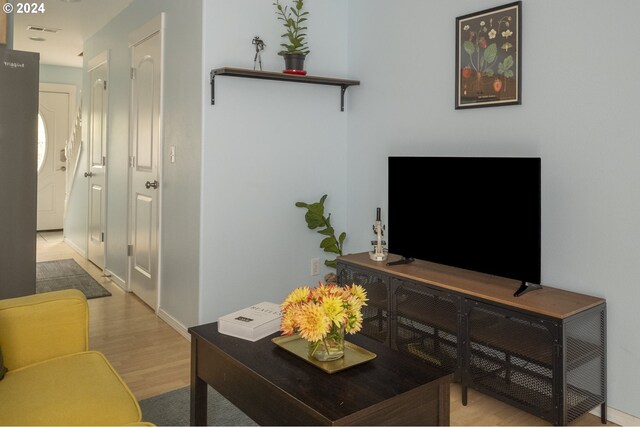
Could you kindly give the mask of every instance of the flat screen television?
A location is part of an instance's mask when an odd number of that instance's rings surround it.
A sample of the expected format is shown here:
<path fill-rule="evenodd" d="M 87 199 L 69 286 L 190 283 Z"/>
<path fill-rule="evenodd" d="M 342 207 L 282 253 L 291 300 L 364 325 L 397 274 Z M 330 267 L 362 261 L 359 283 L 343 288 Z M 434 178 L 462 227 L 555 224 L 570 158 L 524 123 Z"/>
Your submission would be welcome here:
<path fill-rule="evenodd" d="M 528 157 L 413 157 L 390 156 L 388 162 L 388 248 L 390 253 L 522 281 L 520 293 L 539 287 L 541 272 L 541 159 Z"/>

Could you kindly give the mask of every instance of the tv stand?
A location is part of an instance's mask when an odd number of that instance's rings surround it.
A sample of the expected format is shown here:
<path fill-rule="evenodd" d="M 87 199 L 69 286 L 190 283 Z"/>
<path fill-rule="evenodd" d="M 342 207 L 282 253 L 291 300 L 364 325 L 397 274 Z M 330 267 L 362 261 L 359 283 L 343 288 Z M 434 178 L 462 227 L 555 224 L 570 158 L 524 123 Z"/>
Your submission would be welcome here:
<path fill-rule="evenodd" d="M 409 257 L 402 257 L 399 259 L 394 261 L 388 262 L 385 264 L 388 266 L 400 265 L 412 263 L 416 259 Z"/>
<path fill-rule="evenodd" d="M 475 389 L 557 425 L 566 425 L 600 405 L 601 422 L 606 423 L 606 303 L 604 299 L 546 286 L 523 297 L 513 297 L 513 291 L 520 285 L 518 281 L 418 260 L 409 264 L 390 267 L 369 259 L 368 252 L 337 257 L 338 284 L 358 283 L 366 289 L 369 300 L 363 310 L 363 325 L 361 333 L 384 343 L 392 349 L 408 354 L 453 375 L 462 385 L 462 403 L 466 406 L 468 388 Z M 399 255 L 389 254 L 389 261 L 399 260 Z"/>
<path fill-rule="evenodd" d="M 519 297 L 529 292 L 536 290 L 542 289 L 542 285 L 533 283 L 526 282 L 522 282 L 519 288 L 514 292 L 513 296 L 515 297 Z"/>

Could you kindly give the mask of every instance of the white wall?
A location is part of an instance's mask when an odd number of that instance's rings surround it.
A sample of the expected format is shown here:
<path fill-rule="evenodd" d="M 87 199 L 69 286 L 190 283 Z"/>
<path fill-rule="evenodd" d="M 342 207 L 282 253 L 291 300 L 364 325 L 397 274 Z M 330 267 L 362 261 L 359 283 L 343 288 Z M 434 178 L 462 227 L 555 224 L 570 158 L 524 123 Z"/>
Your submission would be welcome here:
<path fill-rule="evenodd" d="M 135 0 L 132 4 L 86 42 L 84 50 L 85 72 L 89 60 L 105 50 L 110 51 L 109 78 L 108 168 L 106 268 L 123 280 L 127 280 L 127 208 L 130 90 L 130 50 L 128 46 L 128 35 L 164 11 L 166 25 L 164 55 L 164 77 L 163 96 L 164 120 L 163 163 L 161 220 L 162 233 L 161 266 L 160 279 L 161 283 L 160 308 L 184 325 L 189 326 L 197 323 L 199 272 L 199 219 L 201 120 L 201 101 L 204 85 L 202 78 L 202 0 Z M 171 145 L 176 146 L 176 164 L 170 164 L 168 152 Z M 84 209 L 86 226 L 86 196 L 83 206 L 76 205 L 76 209 Z M 89 94 L 88 81 L 85 81 L 85 94 Z M 89 103 L 85 97 L 85 118 Z M 80 162 L 87 162 L 85 152 Z"/>
<path fill-rule="evenodd" d="M 353 0 L 349 2 L 349 74 L 362 80 L 362 89 L 351 93 L 348 129 L 347 223 L 353 251 L 369 250 L 371 217 L 375 206 L 387 207 L 387 179 L 386 160 L 388 155 L 542 156 L 542 277 L 545 284 L 607 298 L 608 310 L 608 405 L 640 417 L 640 386 L 634 373 L 640 363 L 640 341 L 636 337 L 640 268 L 637 258 L 640 251 L 640 182 L 637 105 L 640 93 L 635 70 L 640 69 L 635 40 L 640 3 L 633 0 L 606 2 L 594 0 L 523 1 L 522 105 L 454 111 L 455 17 L 496 6 L 495 1 L 433 0 L 404 0 L 392 3 L 381 0 Z"/>
<path fill-rule="evenodd" d="M 208 95 L 204 99 L 204 137 L 202 157 L 202 209 L 200 322 L 215 321 L 218 316 L 263 300 L 280 302 L 291 289 L 302 284 L 313 284 L 323 276 L 310 277 L 310 260 L 314 257 L 326 258 L 319 246 L 320 235 L 306 228 L 303 209 L 293 206 L 296 201 L 316 202 L 325 192 L 329 195 L 326 206 L 337 229 L 344 230 L 346 223 L 346 129 L 353 89 L 348 93 L 346 112 L 339 112 L 340 88 L 225 77 L 216 77 L 216 106 L 210 105 Z M 258 34 L 268 45 L 262 55 L 264 70 L 279 71 L 283 69 L 283 59 L 277 55 L 282 30 L 275 16 L 271 0 L 206 0 L 205 5 L 204 73 L 208 75 L 210 69 L 226 66 L 252 68 L 254 53 L 251 39 Z M 311 51 L 304 66 L 311 74 L 347 78 L 346 31 L 346 2 L 339 0 L 308 0 L 305 4 L 310 12 L 308 38 Z"/>

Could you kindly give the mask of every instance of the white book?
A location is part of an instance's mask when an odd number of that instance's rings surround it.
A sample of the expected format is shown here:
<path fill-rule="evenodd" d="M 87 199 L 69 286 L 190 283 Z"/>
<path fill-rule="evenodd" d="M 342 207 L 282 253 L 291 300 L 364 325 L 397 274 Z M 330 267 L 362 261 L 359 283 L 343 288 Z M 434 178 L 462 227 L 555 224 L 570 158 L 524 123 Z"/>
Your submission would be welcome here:
<path fill-rule="evenodd" d="M 228 335 L 251 341 L 256 341 L 278 331 L 280 327 L 281 318 L 280 305 L 269 302 L 262 302 L 249 307 L 223 316 L 218 319 L 218 331 L 222 334 Z"/>

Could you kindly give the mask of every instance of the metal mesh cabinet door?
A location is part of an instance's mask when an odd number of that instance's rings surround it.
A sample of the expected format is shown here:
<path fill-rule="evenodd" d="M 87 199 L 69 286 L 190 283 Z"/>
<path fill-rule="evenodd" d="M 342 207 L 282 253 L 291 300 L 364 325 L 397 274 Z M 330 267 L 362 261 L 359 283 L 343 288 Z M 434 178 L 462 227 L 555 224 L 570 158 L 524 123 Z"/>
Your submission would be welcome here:
<path fill-rule="evenodd" d="M 606 308 L 603 304 L 571 318 L 564 325 L 564 348 L 565 378 L 566 384 L 564 390 L 564 414 L 565 422 L 569 423 L 597 406 L 606 403 Z M 606 419 L 604 411 L 601 415 Z"/>
<path fill-rule="evenodd" d="M 459 354 L 458 342 L 460 297 L 437 290 L 424 285 L 392 278 L 391 280 L 392 300 L 395 307 L 395 329 L 392 333 L 392 347 L 418 358 L 447 372 L 454 373 L 458 370 L 458 361 L 462 359 Z"/>
<path fill-rule="evenodd" d="M 358 284 L 364 287 L 367 292 L 368 299 L 367 305 L 362 308 L 363 320 L 363 326 L 360 333 L 383 343 L 389 345 L 389 309 L 388 286 L 388 277 L 384 275 L 380 275 L 368 270 L 364 270 L 347 265 L 339 263 L 337 267 L 338 283 L 342 285 Z"/>
<path fill-rule="evenodd" d="M 556 422 L 558 413 L 554 392 L 563 379 L 557 369 L 560 349 L 559 338 L 560 327 L 558 323 L 476 301 L 467 300 L 465 304 L 467 315 L 468 340 L 466 346 L 465 372 L 463 376 L 463 388 L 469 386 L 506 402 L 551 422 Z"/>

